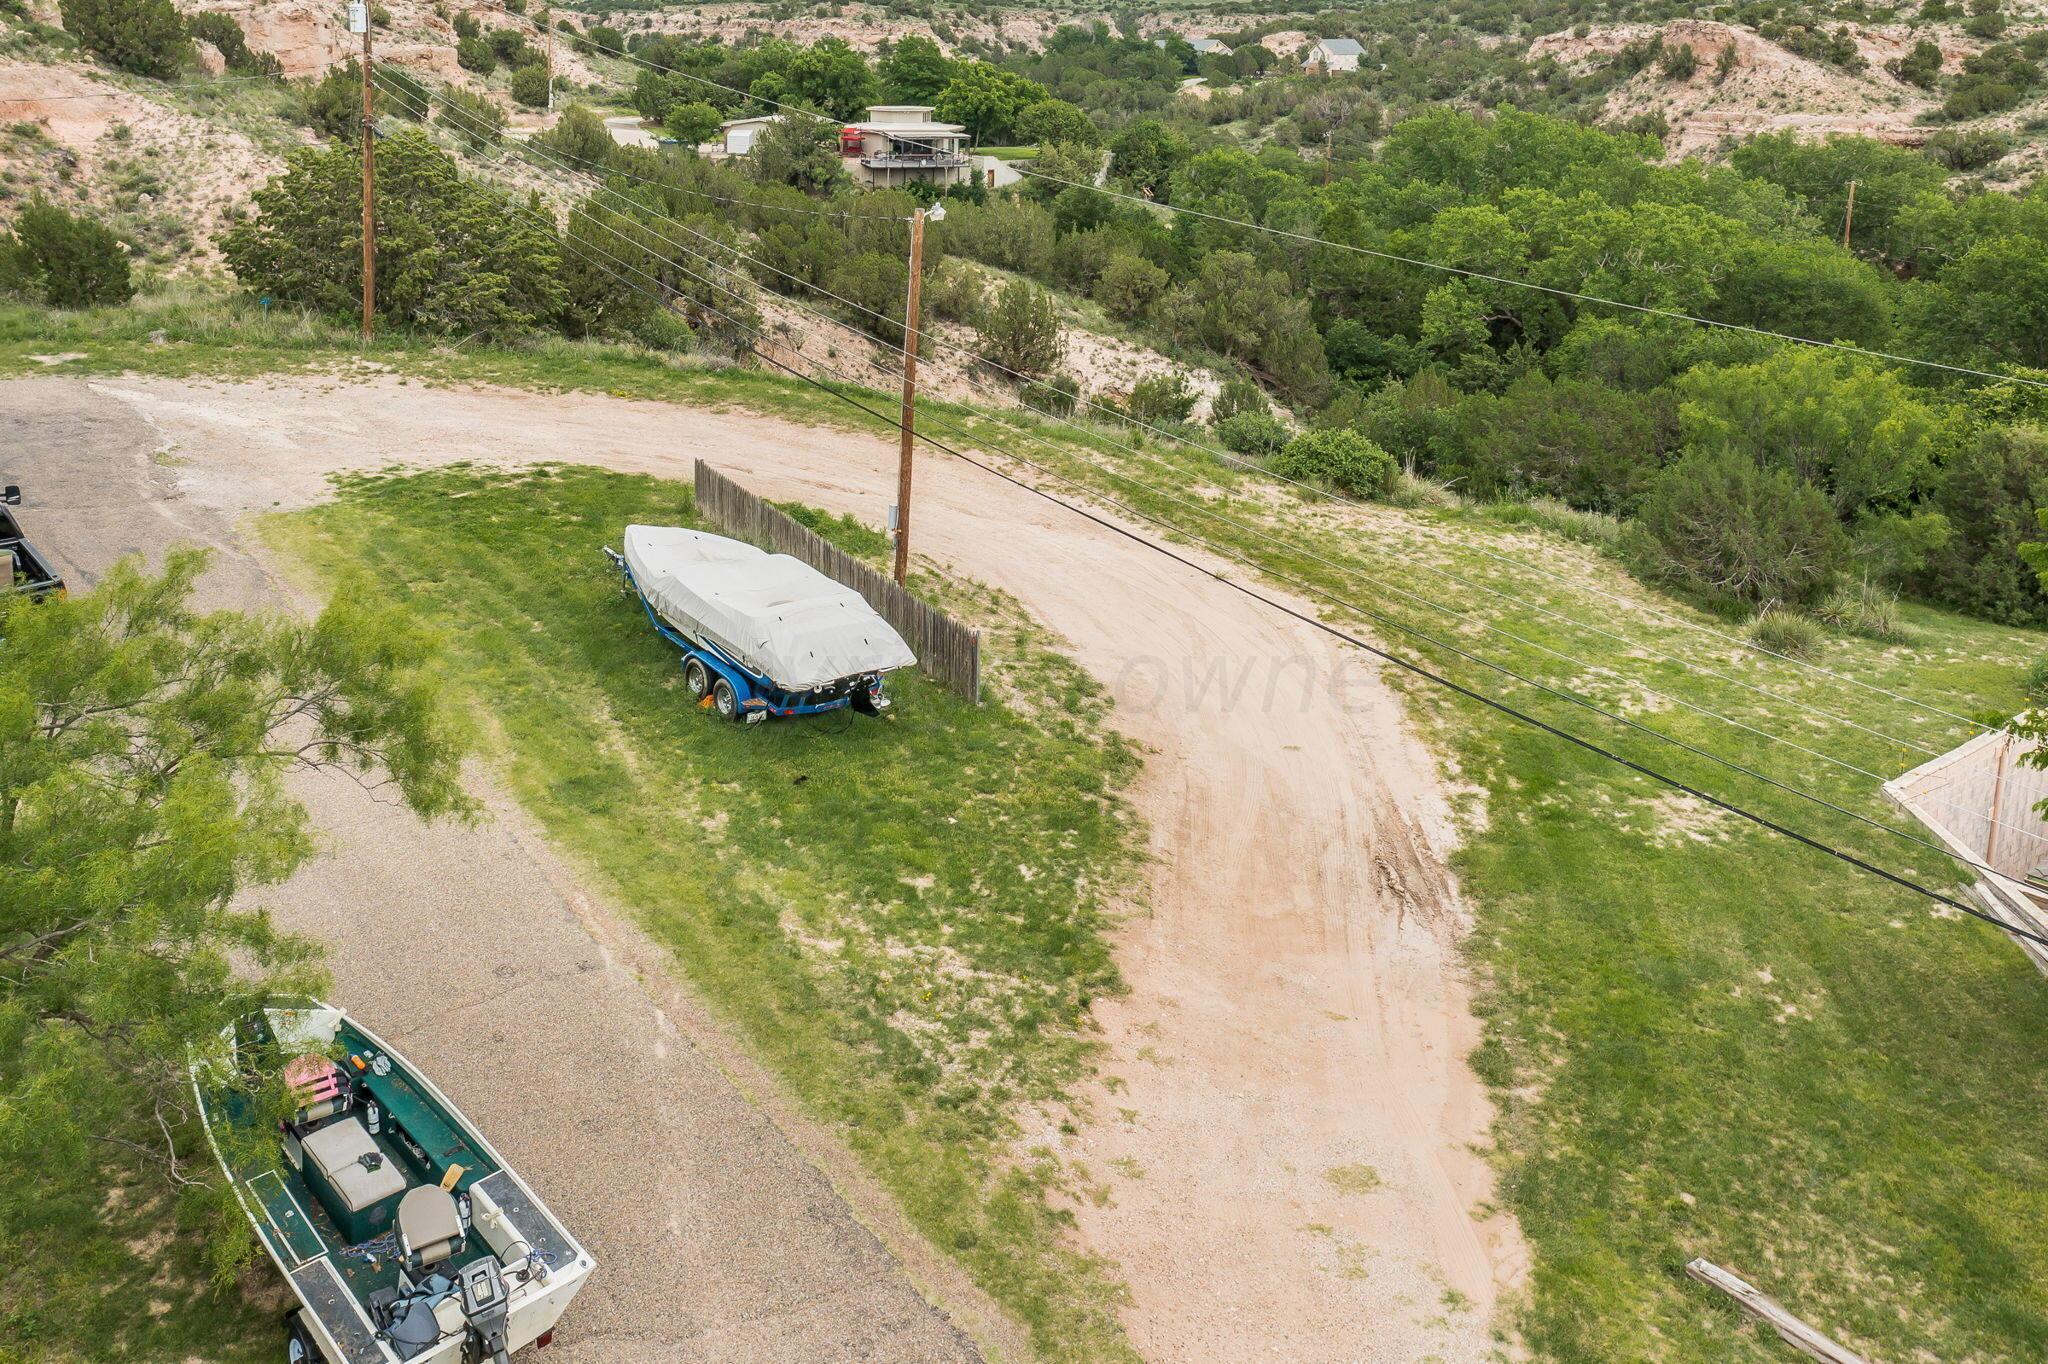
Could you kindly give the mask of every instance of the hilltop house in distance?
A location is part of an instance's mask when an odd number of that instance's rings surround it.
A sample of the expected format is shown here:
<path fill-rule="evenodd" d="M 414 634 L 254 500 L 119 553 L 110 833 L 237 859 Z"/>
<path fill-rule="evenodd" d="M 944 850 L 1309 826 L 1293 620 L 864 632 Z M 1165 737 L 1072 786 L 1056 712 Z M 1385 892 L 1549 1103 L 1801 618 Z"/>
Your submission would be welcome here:
<path fill-rule="evenodd" d="M 917 181 L 944 186 L 968 182 L 972 175 L 965 126 L 932 121 L 933 106 L 870 106 L 867 120 L 846 126 L 842 134 L 841 153 L 851 177 L 860 185 L 881 188 L 901 187 Z"/>
<path fill-rule="evenodd" d="M 1344 71 L 1357 71 L 1364 50 L 1357 40 L 1342 38 L 1323 38 L 1317 40 L 1309 50 L 1303 62 L 1304 71 L 1311 74 L 1328 74 Z"/>

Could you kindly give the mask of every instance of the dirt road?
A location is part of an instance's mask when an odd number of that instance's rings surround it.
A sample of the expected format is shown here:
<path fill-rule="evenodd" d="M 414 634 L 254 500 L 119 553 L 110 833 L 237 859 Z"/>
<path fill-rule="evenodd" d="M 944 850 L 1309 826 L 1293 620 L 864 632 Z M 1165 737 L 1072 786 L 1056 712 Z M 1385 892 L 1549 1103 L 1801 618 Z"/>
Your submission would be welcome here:
<path fill-rule="evenodd" d="M 1476 1038 L 1455 952 L 1463 911 L 1439 859 L 1451 830 L 1432 762 L 1406 728 L 1396 701 L 1358 655 L 1140 547 L 959 463 L 931 457 L 919 464 L 918 550 L 1012 593 L 1070 641 L 1077 658 L 1118 695 L 1116 722 L 1152 751 L 1137 799 L 1151 823 L 1155 866 L 1144 912 L 1126 926 L 1120 955 L 1132 992 L 1097 1011 L 1111 1048 L 1104 1085 L 1078 1135 L 1042 1132 L 1109 1187 L 1109 1200 L 1076 1206 L 1081 1240 L 1118 1262 L 1133 1294 L 1126 1320 L 1137 1346 L 1153 1360 L 1482 1360 L 1498 1300 L 1521 1276 L 1524 1257 L 1512 1222 L 1475 1213 L 1490 1195 L 1487 1167 L 1470 1149 L 1486 1132 L 1486 1099 L 1462 1059 Z M 217 519 L 321 498 L 327 472 L 399 462 L 575 460 L 684 478 L 700 453 L 761 491 L 880 521 L 893 489 L 893 443 L 758 418 L 588 397 L 289 381 L 210 387 L 128 379 L 92 385 L 91 402 L 152 423 L 172 450 L 162 481 Z M 84 403 L 83 387 L 30 380 L 20 392 Z"/>
<path fill-rule="evenodd" d="M 980 1353 L 919 1291 L 818 1165 L 836 1163 L 831 1146 L 784 1113 L 780 1124 L 749 1098 L 772 1090 L 670 979 L 660 951 L 576 887 L 517 812 L 500 800 L 481 827 L 428 826 L 342 777 L 300 782 L 325 854 L 266 901 L 285 925 L 329 943 L 337 998 L 416 1059 L 511 1159 L 601 1262 L 547 1357 L 561 1364 L 668 1364 L 672 1361 L 974 1361 Z M 74 585 L 86 585 L 116 557 L 189 541 L 222 550 L 202 589 L 212 605 L 276 606 L 282 589 L 238 543 L 231 516 L 263 503 L 208 495 L 234 487 L 233 464 L 173 468 L 155 458 L 164 444 L 147 405 L 58 380 L 0 384 L 0 437 L 8 478 L 27 488 L 32 533 Z M 241 421 L 190 445 L 266 465 L 277 453 L 248 436 L 263 427 L 260 400 Z M 918 1268 L 953 1304 L 986 1313 L 961 1275 L 942 1263 Z"/>

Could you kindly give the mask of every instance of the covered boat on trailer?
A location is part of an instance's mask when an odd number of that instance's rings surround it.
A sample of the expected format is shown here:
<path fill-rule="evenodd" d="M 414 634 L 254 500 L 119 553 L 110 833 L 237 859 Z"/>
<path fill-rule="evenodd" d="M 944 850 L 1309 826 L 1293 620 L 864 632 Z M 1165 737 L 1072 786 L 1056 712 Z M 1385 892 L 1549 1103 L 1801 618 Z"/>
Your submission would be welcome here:
<path fill-rule="evenodd" d="M 771 554 L 746 542 L 684 528 L 628 525 L 621 553 L 605 551 L 660 633 L 682 651 L 689 694 L 729 719 L 755 722 L 769 717 L 802 715 L 849 707 L 872 715 L 887 707 L 881 680 L 886 673 L 916 663 L 915 655 L 899 634 L 858 592 L 789 555 Z"/>
<path fill-rule="evenodd" d="M 191 1080 L 207 1135 L 256 1234 L 301 1305 L 287 1317 L 287 1359 L 294 1364 L 440 1364 L 501 1363 L 513 1354 L 550 1343 L 556 1322 L 596 1267 L 593 1259 L 452 1103 L 408 1061 L 337 1007 L 317 1005 L 299 1009 L 268 1009 L 228 1031 L 224 1059 L 195 1063 Z"/>

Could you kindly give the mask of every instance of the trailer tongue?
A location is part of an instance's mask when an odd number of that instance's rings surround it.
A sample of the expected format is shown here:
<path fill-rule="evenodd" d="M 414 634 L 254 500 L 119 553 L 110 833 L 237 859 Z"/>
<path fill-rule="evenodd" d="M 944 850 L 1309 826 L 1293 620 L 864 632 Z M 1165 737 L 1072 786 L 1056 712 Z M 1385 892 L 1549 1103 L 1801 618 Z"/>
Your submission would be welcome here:
<path fill-rule="evenodd" d="M 917 661 L 905 641 L 857 592 L 790 556 L 770 554 L 742 541 L 681 528 L 628 525 L 622 554 L 605 551 L 664 638 L 681 649 L 689 694 L 729 719 L 757 722 L 771 715 L 793 716 L 849 707 L 872 715 L 887 707 L 881 676 Z"/>
<path fill-rule="evenodd" d="M 20 503 L 21 489 L 11 484 L 0 490 L 0 597 L 19 592 L 30 597 L 61 593 L 65 585 L 46 560 L 27 539 L 10 508 Z"/>

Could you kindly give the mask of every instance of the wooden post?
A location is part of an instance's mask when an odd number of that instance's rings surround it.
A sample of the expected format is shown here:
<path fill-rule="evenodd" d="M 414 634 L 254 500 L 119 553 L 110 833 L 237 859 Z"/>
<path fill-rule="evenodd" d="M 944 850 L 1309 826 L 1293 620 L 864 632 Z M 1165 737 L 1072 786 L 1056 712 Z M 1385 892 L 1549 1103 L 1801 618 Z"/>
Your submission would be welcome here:
<path fill-rule="evenodd" d="M 1851 242 L 1851 232 L 1857 187 L 1857 183 L 1853 178 L 1849 183 L 1848 187 L 1842 243 L 1845 249 L 1849 249 Z"/>
<path fill-rule="evenodd" d="M 374 117 L 372 87 L 372 22 L 367 1 L 362 10 L 362 115 L 361 140 L 362 162 L 362 264 L 361 341 L 366 346 L 371 339 L 375 292 L 374 131 Z"/>
<path fill-rule="evenodd" d="M 1995 760 L 1994 781 L 1987 821 L 1987 829 L 1983 859 L 1986 866 L 1996 870 L 1994 861 L 1996 850 L 1999 825 L 1999 815 L 2013 735 L 2007 733 L 2001 739 Z"/>
<path fill-rule="evenodd" d="M 554 93 L 553 95 L 555 29 L 551 9 L 544 7 L 542 11 L 542 20 L 547 40 L 546 49 L 547 95 L 546 109 L 551 113 L 554 108 Z"/>
<path fill-rule="evenodd" d="M 1785 1342 L 1809 1357 L 1827 1364 L 1867 1364 L 1863 1357 L 1842 1346 L 1791 1314 L 1778 1303 L 1729 1271 L 1703 1259 L 1693 1259 L 1686 1267 L 1688 1275 L 1731 1296 L 1743 1310 L 1771 1327 Z"/>
<path fill-rule="evenodd" d="M 919 345 L 921 278 L 925 212 L 920 210 L 911 218 L 909 268 L 906 310 L 903 381 L 901 407 L 894 580 L 900 585 L 906 582 L 908 568 L 917 364 Z"/>

